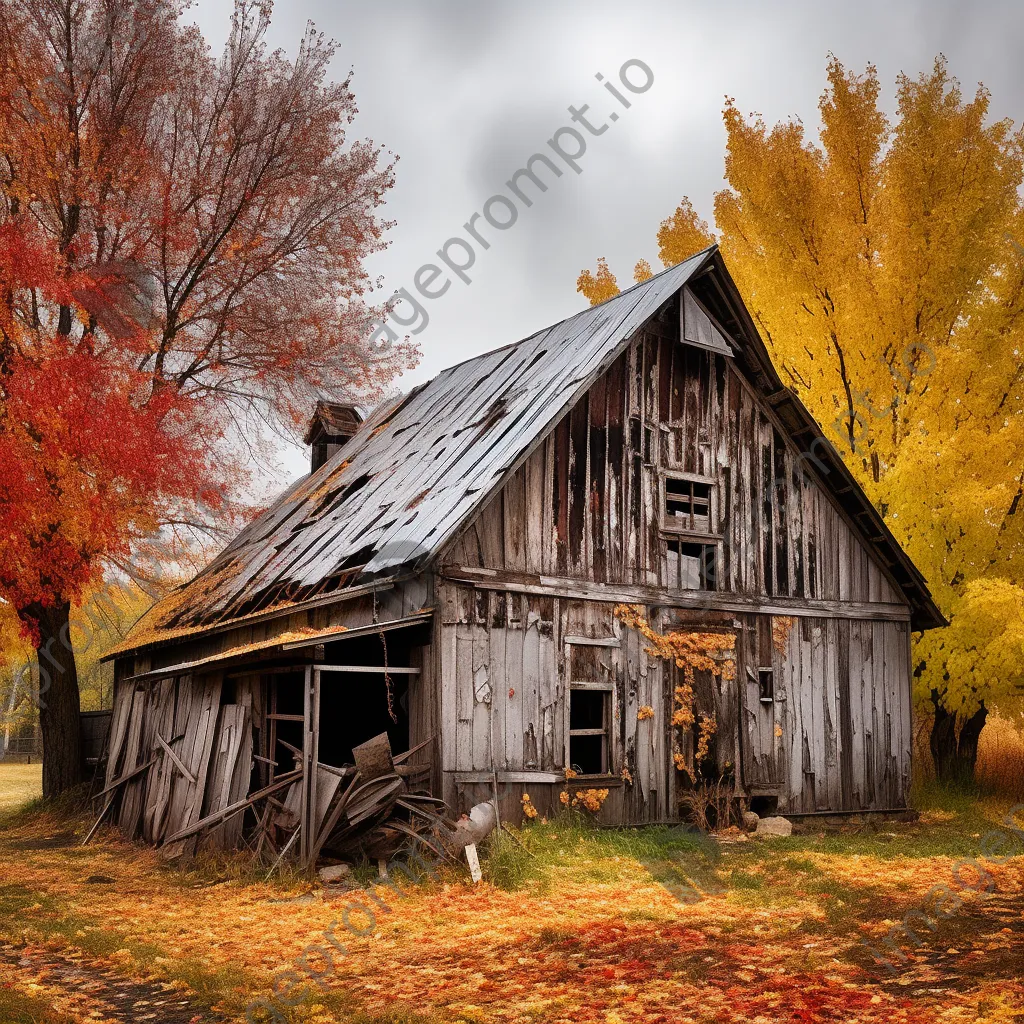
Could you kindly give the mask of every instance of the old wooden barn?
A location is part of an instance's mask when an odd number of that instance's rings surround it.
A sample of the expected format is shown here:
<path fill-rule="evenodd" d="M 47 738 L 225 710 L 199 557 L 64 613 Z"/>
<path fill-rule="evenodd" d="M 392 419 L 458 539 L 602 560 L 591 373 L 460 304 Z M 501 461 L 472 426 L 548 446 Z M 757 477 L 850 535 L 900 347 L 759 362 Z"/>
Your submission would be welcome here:
<path fill-rule="evenodd" d="M 504 815 L 518 814 L 523 792 L 542 813 L 556 809 L 569 766 L 578 773 L 570 789 L 608 789 L 599 817 L 612 823 L 673 819 L 692 781 L 673 762 L 695 739 L 671 722 L 679 669 L 645 652 L 645 641 L 614 614 L 616 604 L 639 606 L 656 629 L 731 636 L 733 676 L 697 673 L 696 705 L 717 723 L 701 778 L 726 780 L 745 805 L 792 814 L 905 808 L 911 763 L 910 636 L 943 623 L 925 583 L 799 400 L 782 383 L 715 247 L 605 302 L 519 342 L 453 367 L 363 420 L 351 410 L 320 406 L 310 429 L 314 467 L 195 578 L 152 609 L 115 653 L 117 684 L 107 777 L 113 812 L 130 833 L 165 842 L 285 779 L 275 805 L 289 807 L 309 856 L 329 805 L 362 742 L 386 731 L 396 752 L 415 748 L 424 787 L 460 811 L 498 791 Z M 277 812 L 268 804 L 262 819 L 255 804 L 218 825 L 218 842 L 232 843 Z"/>

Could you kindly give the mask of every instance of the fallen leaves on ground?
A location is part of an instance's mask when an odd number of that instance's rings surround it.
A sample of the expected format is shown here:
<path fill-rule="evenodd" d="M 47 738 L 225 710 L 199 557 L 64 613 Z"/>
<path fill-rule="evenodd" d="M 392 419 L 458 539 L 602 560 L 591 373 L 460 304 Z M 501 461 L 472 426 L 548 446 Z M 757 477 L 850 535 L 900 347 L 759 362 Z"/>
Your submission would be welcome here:
<path fill-rule="evenodd" d="M 949 883 L 957 861 L 947 856 L 877 857 L 765 846 L 761 840 L 730 846 L 714 868 L 715 886 L 699 901 L 682 902 L 636 859 L 608 855 L 553 870 L 548 883 L 510 892 L 448 872 L 440 881 L 403 886 L 403 894 L 378 888 L 379 904 L 359 893 L 324 891 L 300 880 L 289 885 L 238 878 L 211 879 L 165 866 L 153 851 L 120 842 L 111 831 L 93 848 L 45 841 L 69 827 L 39 815 L 2 833 L 0 852 L 6 871 L 0 886 L 0 934 L 21 953 L 2 961 L 0 983 L 46 996 L 73 1020 L 105 1020 L 111 994 L 70 989 L 46 957 L 86 957 L 91 969 L 153 986 L 152 992 L 184 992 L 197 1008 L 214 1006 L 219 1020 L 243 1020 L 248 999 L 270 995 L 273 979 L 293 969 L 312 945 L 331 950 L 323 935 L 331 928 L 347 954 L 335 952 L 322 989 L 314 988 L 286 1019 L 320 1023 L 343 1018 L 328 1005 L 332 997 L 383 1021 L 402 1014 L 431 1021 L 568 1024 L 852 1021 L 921 1024 L 1024 1020 L 1024 995 L 1019 966 L 1024 960 L 1024 857 L 993 868 L 994 894 L 966 894 L 961 911 L 915 944 L 901 940 L 892 973 L 872 961 L 864 942 L 878 949 L 906 913 L 920 907 L 934 885 Z M 354 937 L 343 926 L 345 910 L 366 936 Z"/>

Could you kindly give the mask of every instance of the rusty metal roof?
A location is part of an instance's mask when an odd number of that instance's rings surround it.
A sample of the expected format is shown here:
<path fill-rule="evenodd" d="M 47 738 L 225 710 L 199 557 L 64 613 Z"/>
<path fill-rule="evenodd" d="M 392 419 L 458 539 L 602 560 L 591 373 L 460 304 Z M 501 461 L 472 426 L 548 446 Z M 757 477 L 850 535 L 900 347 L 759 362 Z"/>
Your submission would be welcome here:
<path fill-rule="evenodd" d="M 154 606 L 111 655 L 202 632 L 226 622 L 292 610 L 369 580 L 395 577 L 422 568 L 609 366 L 632 337 L 691 278 L 713 265 L 735 303 L 743 304 L 714 246 L 613 298 L 520 341 L 446 369 L 430 381 L 374 411 L 345 446 L 315 472 L 291 485 L 261 517 L 245 528 L 201 574 Z M 941 620 L 922 578 L 855 483 L 852 492 L 889 564 L 905 570 L 904 590 L 927 618 Z M 782 386 L 748 314 L 736 324 L 743 347 L 737 358 L 756 361 L 755 373 L 773 390 Z M 710 335 L 693 343 L 730 349 Z"/>

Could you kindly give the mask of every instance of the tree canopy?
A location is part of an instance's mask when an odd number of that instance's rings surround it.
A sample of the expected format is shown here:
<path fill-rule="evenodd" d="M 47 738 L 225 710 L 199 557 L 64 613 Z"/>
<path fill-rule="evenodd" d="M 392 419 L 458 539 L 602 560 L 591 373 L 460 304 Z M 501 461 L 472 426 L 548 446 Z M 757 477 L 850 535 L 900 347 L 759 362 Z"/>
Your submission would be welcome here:
<path fill-rule="evenodd" d="M 382 247 L 388 225 L 376 213 L 393 181 L 393 163 L 373 143 L 348 138 L 356 107 L 350 79 L 332 83 L 327 73 L 337 48 L 309 26 L 293 61 L 265 47 L 271 4 L 237 0 L 225 51 L 214 57 L 197 29 L 183 26 L 180 0 L 8 0 L 0 26 L 0 463 L 0 591 L 41 650 L 67 636 L 69 611 L 112 563 L 123 566 L 161 530 L 216 529 L 241 500 L 247 458 L 260 449 L 265 429 L 294 430 L 319 398 L 369 396 L 415 356 L 408 347 L 369 344 L 363 329 L 380 311 L 370 306 L 365 258 Z M 61 664 L 63 726 L 68 735 L 78 699 L 73 657 Z M 44 767 L 44 791 L 61 788 Z"/>
<path fill-rule="evenodd" d="M 798 119 L 768 127 L 760 117 L 744 118 L 731 98 L 725 104 L 727 186 L 715 196 L 714 217 L 723 253 L 781 375 L 812 412 L 917 565 L 951 624 L 916 639 L 916 695 L 959 735 L 969 721 L 984 722 L 984 708 L 1024 683 L 1024 538 L 1020 508 L 1024 485 L 1024 363 L 1024 211 L 1018 191 L 1024 178 L 1023 135 L 1010 121 L 990 118 L 990 94 L 982 87 L 966 98 L 941 57 L 927 75 L 898 77 L 896 117 L 890 119 L 879 105 L 880 85 L 874 66 L 858 76 L 830 59 L 816 140 Z M 670 267 L 717 239 L 686 198 L 656 234 L 661 262 Z M 616 281 L 605 261 L 581 275 L 577 288 L 594 303 L 617 293 Z"/>

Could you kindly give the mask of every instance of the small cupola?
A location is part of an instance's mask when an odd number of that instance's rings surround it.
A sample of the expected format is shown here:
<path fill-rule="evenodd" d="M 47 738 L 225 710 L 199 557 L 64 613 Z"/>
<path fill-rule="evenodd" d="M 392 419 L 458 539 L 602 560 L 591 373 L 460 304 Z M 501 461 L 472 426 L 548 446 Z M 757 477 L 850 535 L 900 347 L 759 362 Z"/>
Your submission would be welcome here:
<path fill-rule="evenodd" d="M 305 443 L 311 447 L 311 472 L 315 472 L 354 436 L 363 420 L 363 416 L 357 406 L 352 404 L 320 400 L 317 403 L 304 438 Z"/>

